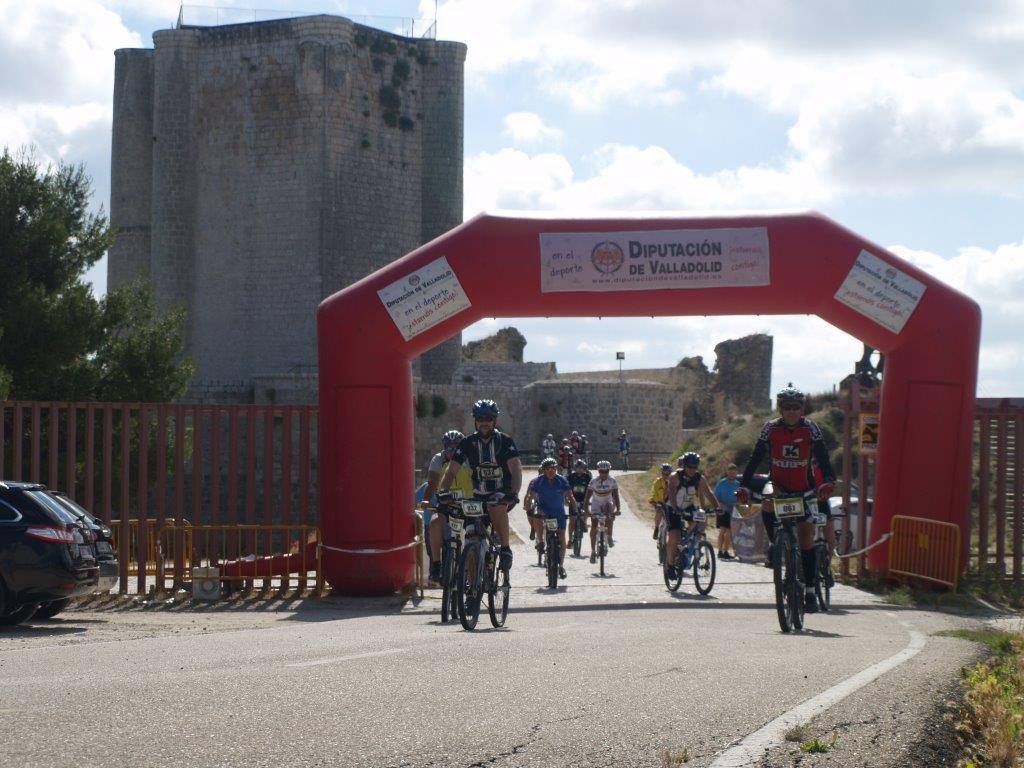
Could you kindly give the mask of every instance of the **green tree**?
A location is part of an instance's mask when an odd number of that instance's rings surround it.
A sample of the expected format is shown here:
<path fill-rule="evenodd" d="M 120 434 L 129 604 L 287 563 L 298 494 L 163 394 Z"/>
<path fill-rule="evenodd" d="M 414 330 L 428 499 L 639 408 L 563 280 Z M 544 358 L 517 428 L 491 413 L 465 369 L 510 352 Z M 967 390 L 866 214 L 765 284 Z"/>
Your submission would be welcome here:
<path fill-rule="evenodd" d="M 8 384 L 9 395 L 20 399 L 63 400 L 170 400 L 182 394 L 193 372 L 192 362 L 182 359 L 184 313 L 178 309 L 162 316 L 157 312 L 150 289 L 142 283 L 123 286 L 97 301 L 83 275 L 111 246 L 115 238 L 106 216 L 87 211 L 92 187 L 83 167 L 67 164 L 41 169 L 31 153 L 23 151 L 14 156 L 6 148 L 0 156 L 0 310 L 0 327 L 4 331 L 0 349 L 0 395 Z"/>

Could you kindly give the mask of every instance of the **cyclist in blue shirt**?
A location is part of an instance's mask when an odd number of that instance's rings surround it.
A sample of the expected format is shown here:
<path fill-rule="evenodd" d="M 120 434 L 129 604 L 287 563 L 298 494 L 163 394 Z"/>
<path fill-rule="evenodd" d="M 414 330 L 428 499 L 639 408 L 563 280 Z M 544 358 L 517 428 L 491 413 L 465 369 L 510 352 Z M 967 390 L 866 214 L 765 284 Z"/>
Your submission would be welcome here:
<path fill-rule="evenodd" d="M 528 492 L 532 497 L 535 505 L 546 517 L 553 517 L 557 519 L 561 546 L 559 557 L 559 577 L 566 578 L 564 559 L 567 547 L 567 518 L 564 505 L 568 503 L 570 510 L 575 510 L 576 502 L 569 482 L 562 476 L 558 474 L 558 462 L 553 458 L 544 458 L 541 464 L 542 475 L 529 483 Z"/>

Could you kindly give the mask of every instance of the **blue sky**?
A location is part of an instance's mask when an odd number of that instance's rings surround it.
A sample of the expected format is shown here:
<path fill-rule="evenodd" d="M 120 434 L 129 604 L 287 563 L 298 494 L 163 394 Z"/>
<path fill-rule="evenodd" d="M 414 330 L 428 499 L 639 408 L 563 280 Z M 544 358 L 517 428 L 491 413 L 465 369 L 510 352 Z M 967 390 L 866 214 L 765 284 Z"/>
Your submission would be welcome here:
<path fill-rule="evenodd" d="M 1017 328 L 1024 319 L 1024 2 L 903 2 L 895 5 L 846 2 L 680 3 L 675 0 L 439 0 L 438 36 L 466 42 L 465 216 L 483 209 L 531 209 L 583 211 L 814 208 L 901 255 L 975 298 L 985 312 L 979 395 L 1024 395 L 1024 343 Z M 0 144 L 33 144 L 41 160 L 84 161 L 95 181 L 97 204 L 108 201 L 110 119 L 114 48 L 151 45 L 152 31 L 172 25 L 179 3 L 160 0 L 0 0 L 0 71 L 12 73 L 0 81 Z M 713 346 L 723 339 L 759 330 L 775 334 L 775 385 L 793 380 L 812 390 L 823 390 L 850 371 L 860 344 L 814 318 L 679 318 L 559 321 L 508 319 L 478 323 L 463 334 L 467 341 L 512 323 L 526 334 L 528 360 L 555 360 L 562 371 L 613 367 L 615 350 L 626 351 L 629 367 L 665 366 L 697 353 L 713 364 Z M 432 19 L 434 0 L 381 0 L 374 3 L 274 0 L 274 9 Z M 105 286 L 102 264 L 92 276 L 98 292 Z M 254 6 L 253 0 L 221 2 L 220 8 Z"/>

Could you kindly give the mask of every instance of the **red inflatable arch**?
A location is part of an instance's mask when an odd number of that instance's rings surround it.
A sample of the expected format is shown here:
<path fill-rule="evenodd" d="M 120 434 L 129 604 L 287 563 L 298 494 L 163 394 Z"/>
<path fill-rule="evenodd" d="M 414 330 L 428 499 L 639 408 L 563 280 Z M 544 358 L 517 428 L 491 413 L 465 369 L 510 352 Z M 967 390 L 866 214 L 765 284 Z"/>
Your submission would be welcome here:
<path fill-rule="evenodd" d="M 320 428 L 319 467 L 324 574 L 336 591 L 357 595 L 388 594 L 410 583 L 413 569 L 414 413 L 411 360 L 481 318 L 496 316 L 663 316 L 741 314 L 814 314 L 885 353 L 873 531 L 887 532 L 893 514 L 908 513 L 960 524 L 966 531 L 972 462 L 972 425 L 979 349 L 980 310 L 972 300 L 883 249 L 816 213 L 695 217 L 582 219 L 516 218 L 480 215 L 324 301 L 318 309 Z M 884 569 L 886 554 L 884 547 L 872 551 L 871 568 Z M 807 365 L 815 367 L 815 341 L 807 338 Z"/>

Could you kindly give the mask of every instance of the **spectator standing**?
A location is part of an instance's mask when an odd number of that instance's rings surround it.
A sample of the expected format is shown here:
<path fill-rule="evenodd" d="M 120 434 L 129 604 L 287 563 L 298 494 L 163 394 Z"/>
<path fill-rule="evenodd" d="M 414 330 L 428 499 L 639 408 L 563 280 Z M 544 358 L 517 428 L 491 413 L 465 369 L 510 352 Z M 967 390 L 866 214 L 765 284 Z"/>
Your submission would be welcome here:
<path fill-rule="evenodd" d="M 730 560 L 734 557 L 729 551 L 732 544 L 731 520 L 736 509 L 736 494 L 741 484 L 737 477 L 738 469 L 735 464 L 730 463 L 727 468 L 727 473 L 718 482 L 714 488 L 714 494 L 719 506 L 717 521 L 719 551 L 718 555 L 720 559 Z"/>

